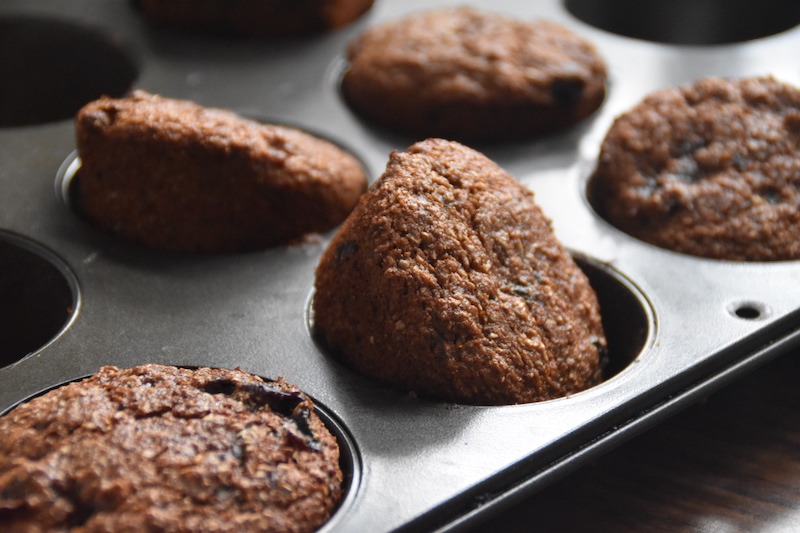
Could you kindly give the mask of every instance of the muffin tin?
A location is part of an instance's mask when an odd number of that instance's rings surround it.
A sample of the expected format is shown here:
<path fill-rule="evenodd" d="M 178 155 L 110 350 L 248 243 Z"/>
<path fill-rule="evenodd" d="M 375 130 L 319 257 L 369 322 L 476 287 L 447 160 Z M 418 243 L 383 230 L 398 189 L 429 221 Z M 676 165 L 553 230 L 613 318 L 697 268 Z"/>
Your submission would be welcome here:
<path fill-rule="evenodd" d="M 732 35 L 721 45 L 674 45 L 601 31 L 603 8 L 614 11 L 621 0 L 514 2 L 379 1 L 365 17 L 336 33 L 279 41 L 225 40 L 150 27 L 129 2 L 102 0 L 6 0 L 0 8 L 0 63 L 19 83 L 0 92 L 0 259 L 2 298 L 0 302 L 0 411 L 55 385 L 95 372 L 102 364 L 126 367 L 148 362 L 188 366 L 240 367 L 266 377 L 284 376 L 312 396 L 342 442 L 348 489 L 343 503 L 325 529 L 330 531 L 455 530 L 471 526 L 750 369 L 800 344 L 800 262 L 742 263 L 689 257 L 647 245 L 616 230 L 596 215 L 586 198 L 586 184 L 604 134 L 614 118 L 652 91 L 707 76 L 745 76 L 767 74 L 800 86 L 796 57 L 800 27 L 739 43 Z M 532 189 L 560 239 L 569 247 L 598 292 L 609 340 L 608 379 L 599 386 L 567 398 L 533 404 L 497 407 L 456 405 L 422 399 L 382 386 L 343 367 L 315 342 L 309 306 L 316 265 L 330 234 L 290 246 L 250 253 L 222 255 L 179 255 L 146 250 L 95 230 L 81 218 L 79 207 L 69 201 L 69 185 L 77 170 L 72 116 L 81 104 L 105 92 L 120 95 L 131 87 L 235 111 L 265 121 L 293 125 L 334 141 L 361 158 L 374 181 L 392 152 L 419 140 L 392 134 L 360 121 L 347 107 L 337 90 L 347 43 L 367 26 L 434 6 L 470 4 L 527 19 L 544 17 L 564 24 L 596 44 L 609 66 L 608 96 L 600 111 L 575 128 L 525 142 L 475 146 Z M 772 32 L 785 29 L 786 14 L 777 12 Z M 743 10 L 755 1 L 724 4 Z"/>

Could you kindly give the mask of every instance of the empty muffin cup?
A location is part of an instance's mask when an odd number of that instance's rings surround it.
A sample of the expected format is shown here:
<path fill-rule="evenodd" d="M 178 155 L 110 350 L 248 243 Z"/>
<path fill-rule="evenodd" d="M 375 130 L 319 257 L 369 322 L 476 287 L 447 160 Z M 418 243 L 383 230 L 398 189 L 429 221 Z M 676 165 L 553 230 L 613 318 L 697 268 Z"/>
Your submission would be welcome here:
<path fill-rule="evenodd" d="M 4 324 L 0 330 L 0 367 L 8 366 L 46 345 L 67 327 L 76 313 L 79 301 L 76 279 L 65 264 L 51 252 L 31 241 L 8 232 L 0 232 L 0 270 L 3 274 L 0 278 L 0 323 Z"/>
<path fill-rule="evenodd" d="M 781 0 L 672 0 L 666 2 L 661 0 L 565 0 L 566 9 L 577 18 L 602 30 L 629 37 L 650 41 L 674 44 L 707 45 L 737 43 L 770 36 L 792 28 L 800 23 L 800 3 Z"/>
<path fill-rule="evenodd" d="M 59 20 L 20 15 L 0 17 L 0 70 L 8 80 L 0 85 L 0 127 L 12 127 L 41 124 L 72 118 L 83 105 L 103 95 L 123 96 L 138 76 L 138 67 L 131 55 L 115 37 L 95 29 Z"/>

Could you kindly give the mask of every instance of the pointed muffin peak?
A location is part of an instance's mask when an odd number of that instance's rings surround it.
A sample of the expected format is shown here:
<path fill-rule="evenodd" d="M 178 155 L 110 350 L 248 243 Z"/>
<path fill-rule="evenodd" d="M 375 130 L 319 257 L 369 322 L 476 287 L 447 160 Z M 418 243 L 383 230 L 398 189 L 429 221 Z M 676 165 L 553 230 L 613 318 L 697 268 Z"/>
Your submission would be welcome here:
<path fill-rule="evenodd" d="M 524 403 L 560 397 L 592 386 L 601 380 L 600 352 L 605 346 L 597 299 L 587 279 L 555 237 L 549 222 L 534 202 L 533 194 L 487 157 L 458 143 L 430 138 L 392 155 L 383 175 L 362 198 L 330 244 L 317 267 L 316 290 L 313 303 L 316 333 L 332 354 L 357 371 L 397 387 L 442 400 L 474 404 Z"/>

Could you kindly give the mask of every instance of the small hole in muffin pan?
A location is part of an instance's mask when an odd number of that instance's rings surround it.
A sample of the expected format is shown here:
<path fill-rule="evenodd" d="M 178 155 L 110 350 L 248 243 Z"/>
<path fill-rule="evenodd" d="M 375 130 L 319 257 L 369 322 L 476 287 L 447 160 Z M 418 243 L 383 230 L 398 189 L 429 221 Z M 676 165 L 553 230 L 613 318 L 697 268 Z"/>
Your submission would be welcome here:
<path fill-rule="evenodd" d="M 120 96 L 126 93 L 138 75 L 138 66 L 117 40 L 94 29 L 58 20 L 28 16 L 0 16 L 0 70 L 7 78 L 0 86 L 0 128 L 40 124 L 71 118 L 83 105 L 103 95 Z"/>
<path fill-rule="evenodd" d="M 707 45 L 743 42 L 776 34 L 792 28 L 800 23 L 800 2 L 781 0 L 565 0 L 565 6 L 572 15 L 593 26 L 615 34 L 656 42 L 676 44 Z"/>
<path fill-rule="evenodd" d="M 345 427 L 328 409 L 317 400 L 311 397 L 317 415 L 336 440 L 339 446 L 339 463 L 343 475 L 342 486 L 342 497 L 338 505 L 334 508 L 331 516 L 327 522 L 320 527 L 319 532 L 327 531 L 334 526 L 342 514 L 352 506 L 355 500 L 361 480 L 361 460 L 354 441 Z M 0 417 L 5 416 L 17 407 L 63 386 L 90 378 L 91 374 L 59 383 L 53 386 L 35 393 L 17 402 L 0 412 Z M 274 380 L 261 376 L 267 383 Z M 185 367 L 194 370 L 200 367 L 194 366 Z"/>
<path fill-rule="evenodd" d="M 771 314 L 769 308 L 760 302 L 748 301 L 733 303 L 728 307 L 728 311 L 735 317 L 746 320 L 760 320 L 766 318 Z"/>
<path fill-rule="evenodd" d="M 0 232 L 0 290 L 0 367 L 8 366 L 46 345 L 67 327 L 76 313 L 79 301 L 76 280 L 66 266 L 55 255 L 33 242 L 11 233 Z"/>

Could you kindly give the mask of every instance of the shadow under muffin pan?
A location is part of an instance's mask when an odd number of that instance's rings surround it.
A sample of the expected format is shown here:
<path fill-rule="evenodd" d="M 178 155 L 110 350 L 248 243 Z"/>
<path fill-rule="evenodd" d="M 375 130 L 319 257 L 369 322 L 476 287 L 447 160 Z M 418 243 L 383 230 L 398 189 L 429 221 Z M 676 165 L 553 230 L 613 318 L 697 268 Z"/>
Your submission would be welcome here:
<path fill-rule="evenodd" d="M 652 91 L 709 76 L 751 76 L 768 74 L 800 86 L 796 63 L 800 28 L 726 45 L 678 46 L 617 35 L 577 19 L 560 0 L 534 2 L 461 2 L 525 19 L 546 18 L 559 22 L 596 44 L 609 67 L 608 96 L 601 109 L 580 126 L 546 137 L 502 145 L 475 146 L 534 191 L 537 201 L 598 292 L 609 340 L 607 379 L 602 384 L 569 397 L 532 404 L 505 406 L 471 406 L 432 401 L 388 388 L 344 367 L 315 344 L 308 316 L 315 269 L 330 234 L 300 244 L 249 253 L 222 255 L 180 255 L 142 249 L 94 229 L 53 190 L 54 177 L 75 149 L 74 125 L 63 117 L 0 128 L 0 268 L 35 277 L 34 270 L 4 251 L 18 248 L 56 277 L 32 303 L 53 307 L 56 318 L 19 357 L 1 360 L 0 411 L 51 387 L 96 372 L 103 364 L 128 368 L 143 363 L 232 368 L 238 366 L 256 375 L 285 378 L 319 401 L 351 438 L 357 484 L 325 530 L 332 531 L 452 530 L 469 528 L 764 362 L 800 345 L 800 262 L 742 263 L 690 257 L 647 245 L 616 230 L 597 216 L 586 200 L 585 181 L 610 123 Z M 448 3 L 432 1 L 378 2 L 367 15 L 338 32 L 277 42 L 207 38 L 147 26 L 129 2 L 100 0 L 6 0 L 0 7 L 0 17 L 42 19 L 96 29 L 116 43 L 126 43 L 137 62 L 135 88 L 296 125 L 352 149 L 377 179 L 392 150 L 405 148 L 419 139 L 380 135 L 352 114 L 332 82 L 348 42 L 369 26 Z M 3 328 L 17 328 L 15 321 L 5 318 Z M 22 303 L 8 307 L 12 319 Z"/>

